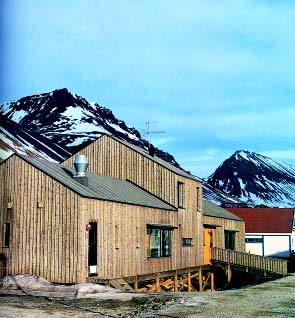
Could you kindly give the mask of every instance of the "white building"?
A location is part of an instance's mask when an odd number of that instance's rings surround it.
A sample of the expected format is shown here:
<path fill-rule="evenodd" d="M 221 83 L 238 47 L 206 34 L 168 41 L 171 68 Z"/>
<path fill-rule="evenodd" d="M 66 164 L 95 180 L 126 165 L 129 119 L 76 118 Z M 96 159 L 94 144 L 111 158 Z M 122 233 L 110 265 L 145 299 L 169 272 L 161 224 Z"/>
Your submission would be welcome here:
<path fill-rule="evenodd" d="M 293 208 L 228 208 L 226 209 L 245 220 L 246 229 L 245 234 L 246 252 L 253 254 L 264 256 L 275 257 L 288 258 L 293 254 L 295 254 L 295 233 L 294 210 Z"/>

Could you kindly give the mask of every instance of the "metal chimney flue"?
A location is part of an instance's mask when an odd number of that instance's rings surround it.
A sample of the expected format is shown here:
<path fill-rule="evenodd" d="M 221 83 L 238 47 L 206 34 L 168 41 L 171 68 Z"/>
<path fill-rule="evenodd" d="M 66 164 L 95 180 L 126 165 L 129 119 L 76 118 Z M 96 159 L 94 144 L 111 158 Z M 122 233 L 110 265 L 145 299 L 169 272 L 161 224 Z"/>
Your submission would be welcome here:
<path fill-rule="evenodd" d="M 86 175 L 86 173 L 89 163 L 88 165 L 88 160 L 86 156 L 84 155 L 79 155 L 75 158 L 74 162 L 74 166 L 76 171 L 76 175 L 73 178 L 77 181 L 86 186 L 88 186 L 88 179 Z"/>
<path fill-rule="evenodd" d="M 76 171 L 76 176 L 86 176 L 86 171 L 88 167 L 88 160 L 86 156 L 84 155 L 79 155 L 75 158 L 74 162 L 74 166 Z"/>

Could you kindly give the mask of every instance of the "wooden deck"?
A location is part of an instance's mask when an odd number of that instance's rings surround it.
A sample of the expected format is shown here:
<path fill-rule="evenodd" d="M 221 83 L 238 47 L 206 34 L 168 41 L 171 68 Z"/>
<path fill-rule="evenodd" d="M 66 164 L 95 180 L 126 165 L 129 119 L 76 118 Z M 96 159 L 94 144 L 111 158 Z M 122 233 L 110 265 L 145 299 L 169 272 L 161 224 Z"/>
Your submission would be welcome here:
<path fill-rule="evenodd" d="M 214 290 L 214 275 L 209 264 L 201 266 L 180 269 L 137 276 L 119 278 L 117 279 L 100 279 L 96 276 L 87 278 L 87 282 L 104 284 L 109 285 L 126 292 L 140 292 L 183 291 L 189 292 L 196 291 L 200 291 L 208 289 Z"/>
<path fill-rule="evenodd" d="M 246 253 L 218 248 L 215 247 L 211 249 L 211 263 L 214 264 L 219 263 L 231 265 L 237 267 L 241 270 L 248 272 L 248 271 L 257 272 L 263 272 L 264 275 L 281 276 L 286 276 L 288 272 L 287 267 L 287 261 L 273 258 L 260 256 Z"/>
<path fill-rule="evenodd" d="M 197 291 L 201 291 L 208 289 L 215 290 L 216 280 L 219 277 L 215 277 L 216 271 L 216 267 L 222 267 L 225 273 L 225 278 L 224 282 L 219 282 L 219 288 L 223 284 L 225 288 L 230 283 L 232 276 L 232 271 L 241 271 L 267 276 L 278 277 L 287 275 L 287 261 L 273 258 L 259 256 L 242 252 L 223 249 L 215 247 L 211 249 L 211 264 L 168 271 L 151 273 L 150 274 L 119 278 L 115 279 L 111 278 L 107 278 L 103 279 L 95 276 L 87 278 L 87 282 L 98 283 L 109 285 L 126 292 L 139 292 L 184 291 L 188 292 Z"/>

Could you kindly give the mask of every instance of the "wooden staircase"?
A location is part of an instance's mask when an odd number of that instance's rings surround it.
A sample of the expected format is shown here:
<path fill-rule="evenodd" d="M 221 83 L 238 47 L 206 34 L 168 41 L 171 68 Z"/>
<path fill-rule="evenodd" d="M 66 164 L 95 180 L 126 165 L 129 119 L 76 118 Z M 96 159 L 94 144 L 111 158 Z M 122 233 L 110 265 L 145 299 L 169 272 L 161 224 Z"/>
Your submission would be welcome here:
<path fill-rule="evenodd" d="M 121 278 L 119 279 L 114 279 L 109 281 L 110 285 L 115 288 L 124 292 L 135 292 L 135 291 L 126 281 Z"/>

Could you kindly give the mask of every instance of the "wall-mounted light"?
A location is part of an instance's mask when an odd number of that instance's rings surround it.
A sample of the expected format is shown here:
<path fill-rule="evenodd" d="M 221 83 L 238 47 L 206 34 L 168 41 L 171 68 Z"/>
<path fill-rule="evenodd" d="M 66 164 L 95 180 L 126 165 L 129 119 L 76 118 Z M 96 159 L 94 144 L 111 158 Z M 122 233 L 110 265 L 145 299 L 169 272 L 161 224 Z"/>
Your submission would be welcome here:
<path fill-rule="evenodd" d="M 44 206 L 43 202 L 39 201 L 38 200 L 37 207 L 39 208 L 43 208 Z"/>
<path fill-rule="evenodd" d="M 13 203 L 12 202 L 8 202 L 7 204 L 7 208 L 10 209 L 13 207 Z"/>

